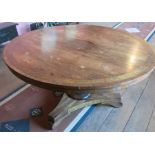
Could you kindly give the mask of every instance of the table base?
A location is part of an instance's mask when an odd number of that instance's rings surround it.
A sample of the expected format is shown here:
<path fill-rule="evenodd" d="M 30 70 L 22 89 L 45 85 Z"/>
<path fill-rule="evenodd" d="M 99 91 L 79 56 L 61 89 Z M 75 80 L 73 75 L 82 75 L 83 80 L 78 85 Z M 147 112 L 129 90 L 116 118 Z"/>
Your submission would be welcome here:
<path fill-rule="evenodd" d="M 107 105 L 114 106 L 112 107 L 118 108 L 122 106 L 121 95 L 121 93 L 119 92 L 115 93 L 111 93 L 97 94 L 92 94 L 88 99 L 82 100 L 77 100 L 70 97 L 65 93 L 63 94 L 62 98 L 56 108 L 48 114 L 49 118 L 49 121 L 52 127 L 52 129 L 56 128 L 63 120 L 73 112 L 79 109 L 83 108 L 87 106 L 98 104 Z M 57 91 L 56 95 L 60 94 Z"/>

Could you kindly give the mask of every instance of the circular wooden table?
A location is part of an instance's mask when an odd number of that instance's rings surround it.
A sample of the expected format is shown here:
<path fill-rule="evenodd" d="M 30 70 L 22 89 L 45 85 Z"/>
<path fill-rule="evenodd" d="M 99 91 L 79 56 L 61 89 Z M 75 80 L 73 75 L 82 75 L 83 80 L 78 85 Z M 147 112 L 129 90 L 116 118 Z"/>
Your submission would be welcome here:
<path fill-rule="evenodd" d="M 105 94 L 106 98 L 110 93 L 109 98 L 118 99 L 121 89 L 129 86 L 147 77 L 153 70 L 155 66 L 155 51 L 146 41 L 126 32 L 106 27 L 86 25 L 71 25 L 69 26 L 60 26 L 52 28 L 41 29 L 27 33 L 12 40 L 5 48 L 3 57 L 6 64 L 14 74 L 23 80 L 31 84 L 51 90 L 61 91 L 76 99 L 85 99 L 91 96 L 91 94 Z M 108 98 L 106 103 L 117 107 L 118 105 L 113 104 L 113 99 L 108 102 Z"/>

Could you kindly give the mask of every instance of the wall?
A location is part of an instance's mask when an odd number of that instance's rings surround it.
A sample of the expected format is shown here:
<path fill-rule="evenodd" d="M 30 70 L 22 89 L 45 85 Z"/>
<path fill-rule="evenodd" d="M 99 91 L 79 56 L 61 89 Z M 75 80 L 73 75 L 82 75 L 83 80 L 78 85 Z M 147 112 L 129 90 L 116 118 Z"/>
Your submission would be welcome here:
<path fill-rule="evenodd" d="M 30 24 L 33 22 L 20 22 L 20 24 L 19 22 L 17 26 L 16 26 L 18 34 L 19 35 L 25 34 L 25 33 L 30 31 Z"/>

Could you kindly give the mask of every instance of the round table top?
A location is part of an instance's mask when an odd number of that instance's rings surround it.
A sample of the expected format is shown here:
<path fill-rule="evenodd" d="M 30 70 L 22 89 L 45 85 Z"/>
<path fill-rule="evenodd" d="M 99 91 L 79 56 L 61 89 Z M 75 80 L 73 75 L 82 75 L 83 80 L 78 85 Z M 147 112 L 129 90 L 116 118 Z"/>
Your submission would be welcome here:
<path fill-rule="evenodd" d="M 3 58 L 9 68 L 16 74 L 20 75 L 25 81 L 29 81 L 31 84 L 36 83 L 39 85 L 45 85 L 67 89 L 83 89 L 106 88 L 111 88 L 128 82 L 141 77 L 153 70 L 155 65 L 155 51 L 146 41 L 126 32 L 110 28 L 100 26 L 84 25 L 72 25 L 68 26 L 61 26 L 50 28 L 48 28 L 32 31 L 26 34 L 13 39 L 5 48 Z"/>

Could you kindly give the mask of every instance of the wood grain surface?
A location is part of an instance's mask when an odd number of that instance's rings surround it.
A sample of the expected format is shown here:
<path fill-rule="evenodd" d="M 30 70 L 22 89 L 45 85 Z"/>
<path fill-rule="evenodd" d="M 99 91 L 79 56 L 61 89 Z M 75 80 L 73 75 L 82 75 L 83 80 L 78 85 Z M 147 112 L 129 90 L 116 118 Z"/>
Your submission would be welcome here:
<path fill-rule="evenodd" d="M 24 81 L 22 81 L 11 73 L 9 69 L 7 67 L 2 60 L 2 56 L 3 48 L 0 47 L 0 100 L 1 102 L 4 98 L 8 97 L 8 95 L 12 94 L 12 93 L 20 88 L 25 85 Z"/>
<path fill-rule="evenodd" d="M 147 75 L 151 73 L 155 66 L 155 51 L 146 41 L 126 32 L 100 26 L 86 25 L 71 25 L 69 26 L 58 26 L 58 27 L 42 29 L 30 32 L 22 36 L 20 36 L 12 40 L 4 49 L 4 60 L 9 68 L 20 78 L 32 84 L 47 88 L 54 87 L 60 88 L 65 90 L 70 89 L 81 90 L 111 88 L 122 85 L 127 85 L 138 79 L 143 79 Z"/>

